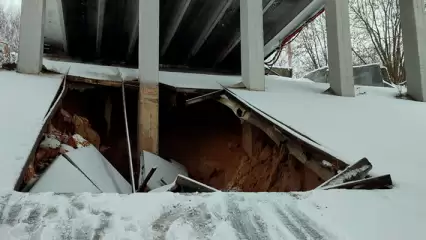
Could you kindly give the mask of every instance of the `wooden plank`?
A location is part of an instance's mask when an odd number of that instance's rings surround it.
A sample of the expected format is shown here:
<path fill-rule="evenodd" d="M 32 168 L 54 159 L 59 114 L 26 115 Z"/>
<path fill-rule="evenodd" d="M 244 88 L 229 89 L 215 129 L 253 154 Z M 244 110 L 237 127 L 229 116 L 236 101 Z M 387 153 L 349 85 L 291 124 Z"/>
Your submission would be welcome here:
<path fill-rule="evenodd" d="M 158 86 L 153 86 L 141 85 L 140 89 L 139 100 L 139 118 L 138 129 L 139 137 L 139 152 L 147 151 L 158 155 L 158 140 L 159 106 L 159 90 Z"/>
<path fill-rule="evenodd" d="M 382 176 L 370 178 L 369 178 L 356 181 L 347 182 L 339 185 L 335 185 L 324 188 L 322 189 L 324 190 L 341 189 L 361 189 L 365 190 L 384 189 L 388 189 L 392 188 L 393 184 L 391 177 L 391 175 L 386 175 Z"/>
<path fill-rule="evenodd" d="M 321 179 L 326 181 L 333 177 L 334 176 L 333 172 L 328 169 L 323 167 L 319 162 L 308 158 L 304 152 L 304 151 L 301 145 L 294 142 L 295 141 L 291 141 L 287 143 L 287 147 L 289 151 L 289 153 L 302 163 L 308 168 L 318 175 Z"/>
<path fill-rule="evenodd" d="M 368 160 L 367 158 L 363 158 L 354 164 L 348 167 L 344 170 L 329 180 L 325 182 L 317 188 L 322 188 L 330 186 L 339 185 L 348 182 L 364 179 L 368 174 L 371 170 L 373 166 L 372 165 Z"/>

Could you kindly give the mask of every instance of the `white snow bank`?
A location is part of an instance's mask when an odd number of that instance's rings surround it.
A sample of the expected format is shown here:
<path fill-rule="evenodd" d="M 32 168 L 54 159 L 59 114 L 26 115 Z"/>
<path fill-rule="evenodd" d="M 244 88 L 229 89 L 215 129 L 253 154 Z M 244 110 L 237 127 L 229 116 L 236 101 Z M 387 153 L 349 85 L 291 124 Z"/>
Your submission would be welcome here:
<path fill-rule="evenodd" d="M 420 178 L 426 168 L 424 140 L 426 135 L 426 103 L 398 99 L 394 98 L 398 93 L 397 89 L 370 87 L 357 87 L 358 96 L 354 98 L 346 98 L 322 94 L 329 88 L 328 84 L 268 80 L 266 92 L 258 92 L 235 89 L 231 90 L 239 98 L 251 105 L 264 115 L 268 115 L 280 122 L 283 128 L 289 126 L 314 140 L 327 149 L 331 149 L 331 153 L 338 156 L 350 164 L 364 157 L 368 158 L 373 163 L 373 173 L 380 174 L 391 174 L 395 183 L 399 186 L 414 185 L 426 192 L 426 188 Z"/>
<path fill-rule="evenodd" d="M 0 108 L 1 112 L 0 125 L 0 152 L 1 156 L 0 179 L 0 190 L 10 190 L 14 188 L 15 184 L 19 177 L 34 144 L 41 130 L 45 116 L 61 85 L 63 76 L 61 75 L 27 75 L 9 71 L 0 71 Z"/>
<path fill-rule="evenodd" d="M 50 193 L 37 194 L 0 193 L 0 213 L 5 224 L 0 225 L 0 235 L 10 238 L 27 239 L 31 236 L 41 236 L 37 239 L 78 239 L 83 236 L 88 239 L 96 238 L 115 239 L 265 239 L 411 239 L 419 239 L 423 234 L 423 227 L 426 223 L 426 211 L 417 204 L 426 200 L 425 196 L 416 196 L 407 204 L 406 196 L 395 194 L 391 191 L 359 191 L 334 190 L 330 191 L 316 191 L 305 193 L 221 193 L 185 195 L 166 193 L 124 195 L 110 194 L 59 195 Z"/>

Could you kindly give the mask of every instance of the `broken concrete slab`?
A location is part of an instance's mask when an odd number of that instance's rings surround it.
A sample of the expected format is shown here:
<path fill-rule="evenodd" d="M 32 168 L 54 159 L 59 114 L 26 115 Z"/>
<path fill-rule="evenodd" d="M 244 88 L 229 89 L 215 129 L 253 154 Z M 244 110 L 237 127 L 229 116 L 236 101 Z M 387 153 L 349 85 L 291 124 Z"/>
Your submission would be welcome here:
<path fill-rule="evenodd" d="M 98 188 L 80 171 L 74 166 L 63 156 L 59 156 L 51 165 L 48 170 L 44 173 L 31 189 L 30 192 L 33 193 L 51 192 L 62 193 L 80 193 L 84 192 L 95 193 L 102 193 L 102 191 Z"/>
<path fill-rule="evenodd" d="M 180 164 L 175 161 L 168 161 L 156 155 L 149 152 L 144 151 L 141 157 L 141 165 L 142 171 L 141 179 L 145 179 L 152 168 L 157 167 L 157 169 L 155 173 L 149 181 L 147 185 L 149 189 L 156 189 L 173 183 L 178 175 L 188 176 L 188 172 L 184 166 Z"/>
<path fill-rule="evenodd" d="M 131 186 L 121 175 L 109 162 L 92 144 L 90 146 L 72 151 L 65 154 L 65 157 L 79 169 L 104 193 L 111 193 L 130 194 L 132 191 Z"/>
<path fill-rule="evenodd" d="M 319 186 L 318 188 L 324 188 L 338 185 L 358 180 L 361 180 L 367 177 L 368 173 L 370 172 L 373 167 L 371 163 L 369 162 L 367 158 L 363 158 L 357 162 L 347 168 Z"/>
<path fill-rule="evenodd" d="M 172 183 L 156 189 L 155 189 L 149 192 L 152 193 L 169 192 L 182 193 L 205 193 L 220 192 L 220 191 L 207 185 L 201 183 L 195 180 L 185 176 L 179 175 L 178 175 L 175 181 Z"/>
<path fill-rule="evenodd" d="M 80 193 L 84 192 L 97 193 L 111 193 L 128 194 L 132 193 L 131 186 L 100 152 L 92 145 L 87 143 L 87 146 L 79 144 L 77 150 L 70 147 L 68 151 L 59 155 L 35 183 L 29 192 L 48 192 L 71 193 Z M 80 140 L 87 141 L 80 136 L 74 135 Z"/>

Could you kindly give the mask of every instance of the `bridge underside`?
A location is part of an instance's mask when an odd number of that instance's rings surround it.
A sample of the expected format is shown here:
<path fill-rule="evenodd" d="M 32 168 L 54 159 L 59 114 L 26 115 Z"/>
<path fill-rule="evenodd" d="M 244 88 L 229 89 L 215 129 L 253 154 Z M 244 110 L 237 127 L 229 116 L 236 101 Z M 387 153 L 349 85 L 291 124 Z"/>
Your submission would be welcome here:
<path fill-rule="evenodd" d="M 219 71 L 240 72 L 240 0 L 220 0 L 216 1 L 206 0 L 160 0 L 160 65 L 173 68 L 178 67 L 193 69 Z M 53 19 L 54 11 L 49 16 L 49 9 L 55 9 L 55 4 L 62 3 L 63 14 L 58 15 L 63 18 L 66 38 L 62 41 L 58 41 L 49 31 L 45 31 L 46 43 L 50 46 L 66 46 L 66 55 L 76 60 L 106 64 L 116 64 L 128 66 L 137 66 L 138 56 L 138 0 L 80 0 L 76 1 L 56 0 L 47 0 L 47 28 L 60 25 L 53 23 L 58 19 Z M 264 39 L 265 45 L 276 36 L 305 8 L 310 4 L 313 0 L 262 0 L 264 9 Z M 271 53 L 274 49 L 266 50 L 265 54 Z"/>

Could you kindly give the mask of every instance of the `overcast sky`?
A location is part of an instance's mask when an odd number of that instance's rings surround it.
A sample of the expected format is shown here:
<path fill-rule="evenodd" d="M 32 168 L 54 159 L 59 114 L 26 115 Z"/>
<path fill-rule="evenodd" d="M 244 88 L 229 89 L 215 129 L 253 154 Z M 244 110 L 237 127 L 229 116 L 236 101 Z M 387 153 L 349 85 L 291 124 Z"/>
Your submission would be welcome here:
<path fill-rule="evenodd" d="M 21 0 L 0 0 L 0 4 L 5 7 L 6 10 L 11 9 L 15 9 L 15 10 L 19 8 L 21 4 Z"/>

